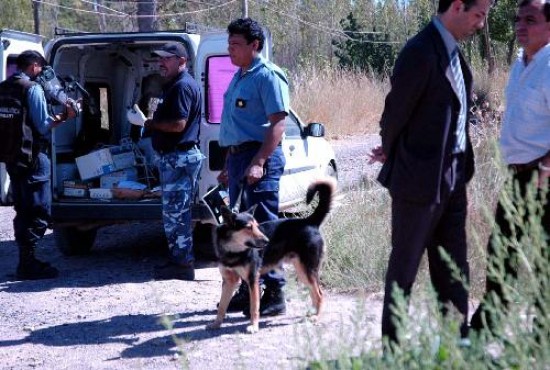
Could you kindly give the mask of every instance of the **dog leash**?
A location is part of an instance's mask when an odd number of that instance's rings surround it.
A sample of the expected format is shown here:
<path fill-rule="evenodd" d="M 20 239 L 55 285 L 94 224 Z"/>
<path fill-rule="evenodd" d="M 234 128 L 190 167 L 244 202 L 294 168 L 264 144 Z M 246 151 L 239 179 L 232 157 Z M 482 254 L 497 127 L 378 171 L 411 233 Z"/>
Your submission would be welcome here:
<path fill-rule="evenodd" d="M 245 186 L 246 177 L 245 177 L 239 181 L 239 192 L 236 200 L 234 205 L 231 210 L 232 212 L 236 213 L 240 212 L 241 208 L 242 203 L 243 204 L 248 207 L 247 196 L 245 190 Z"/>

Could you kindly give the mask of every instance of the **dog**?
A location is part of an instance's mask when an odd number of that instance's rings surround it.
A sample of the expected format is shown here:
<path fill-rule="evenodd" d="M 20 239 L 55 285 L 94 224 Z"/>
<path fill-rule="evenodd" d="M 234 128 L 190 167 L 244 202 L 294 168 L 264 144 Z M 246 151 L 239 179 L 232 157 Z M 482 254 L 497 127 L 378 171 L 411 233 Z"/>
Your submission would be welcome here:
<path fill-rule="evenodd" d="M 310 203 L 316 194 L 319 194 L 319 202 L 312 214 L 304 218 L 284 218 L 259 224 L 253 217 L 255 206 L 245 212 L 233 213 L 226 206 L 222 211 L 223 223 L 217 227 L 214 237 L 216 253 L 219 259 L 219 268 L 223 279 L 221 296 L 215 321 L 207 325 L 207 329 L 216 329 L 221 326 L 234 291 L 243 279 L 248 285 L 250 294 L 250 325 L 245 329 L 249 334 L 259 331 L 259 305 L 260 299 L 259 276 L 279 266 L 281 262 L 293 262 L 299 280 L 308 286 L 315 311 L 313 319 L 317 320 L 321 312 L 323 297 L 319 279 L 319 272 L 324 252 L 324 240 L 319 229 L 330 210 L 336 185 L 334 180 L 328 178 L 311 183 L 306 195 L 306 204 Z"/>

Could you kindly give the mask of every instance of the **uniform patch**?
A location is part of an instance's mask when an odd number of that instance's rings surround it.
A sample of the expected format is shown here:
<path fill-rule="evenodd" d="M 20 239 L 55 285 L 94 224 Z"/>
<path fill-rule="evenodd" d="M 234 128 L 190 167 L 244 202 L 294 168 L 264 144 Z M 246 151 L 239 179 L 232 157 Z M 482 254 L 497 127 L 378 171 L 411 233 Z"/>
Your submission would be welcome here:
<path fill-rule="evenodd" d="M 246 101 L 242 99 L 238 98 L 236 101 L 236 106 L 239 108 L 244 108 L 246 105 Z"/>

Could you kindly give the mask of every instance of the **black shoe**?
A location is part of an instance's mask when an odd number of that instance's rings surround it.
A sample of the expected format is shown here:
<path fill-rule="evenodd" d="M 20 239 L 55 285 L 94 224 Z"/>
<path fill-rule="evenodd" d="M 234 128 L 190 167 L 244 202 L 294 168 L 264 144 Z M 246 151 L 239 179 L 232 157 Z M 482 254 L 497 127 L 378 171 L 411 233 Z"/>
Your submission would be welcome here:
<path fill-rule="evenodd" d="M 231 299 L 226 312 L 240 312 L 244 310 L 249 310 L 250 302 L 249 290 L 247 284 L 242 282 L 238 289 Z"/>
<path fill-rule="evenodd" d="M 193 281 L 195 278 L 194 264 L 181 265 L 173 262 L 169 262 L 162 266 L 155 266 L 154 271 L 154 280 L 170 280 L 174 279 L 178 280 Z"/>
<path fill-rule="evenodd" d="M 17 268 L 16 273 L 16 278 L 19 280 L 31 280 L 52 279 L 58 277 L 59 271 L 48 263 L 38 260 L 33 257 L 23 262 L 20 262 Z"/>
<path fill-rule="evenodd" d="M 264 317 L 271 316 L 281 315 L 286 313 L 286 305 L 285 301 L 284 294 L 281 288 L 273 289 L 266 288 L 264 291 L 260 301 L 260 317 Z M 243 313 L 246 317 L 250 317 L 250 308 L 248 307 L 245 309 L 243 309 Z"/>

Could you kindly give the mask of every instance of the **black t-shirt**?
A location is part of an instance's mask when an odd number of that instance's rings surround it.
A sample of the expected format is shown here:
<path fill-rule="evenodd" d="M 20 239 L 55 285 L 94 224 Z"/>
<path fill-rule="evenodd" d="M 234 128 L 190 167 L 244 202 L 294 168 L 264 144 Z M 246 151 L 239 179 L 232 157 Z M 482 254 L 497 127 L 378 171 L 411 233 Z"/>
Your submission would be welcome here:
<path fill-rule="evenodd" d="M 201 113 L 201 95 L 199 86 L 187 71 L 183 71 L 171 81 L 164 85 L 162 101 L 158 106 L 153 117 L 154 120 L 163 121 L 186 119 L 187 123 L 185 128 L 182 132 L 176 133 L 169 133 L 152 130 L 151 135 L 153 148 L 157 151 L 171 151 L 175 150 L 178 144 L 199 142 L 199 136 Z"/>

